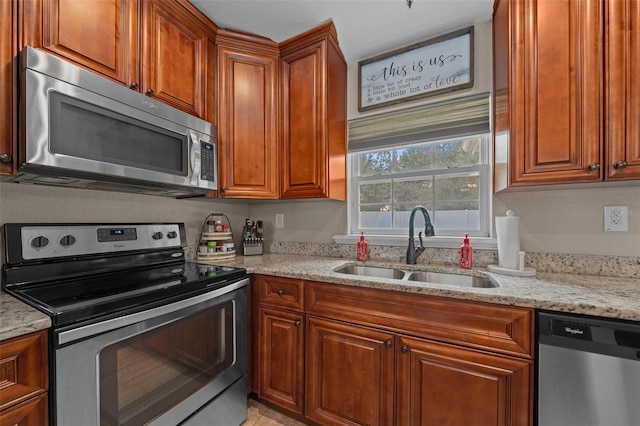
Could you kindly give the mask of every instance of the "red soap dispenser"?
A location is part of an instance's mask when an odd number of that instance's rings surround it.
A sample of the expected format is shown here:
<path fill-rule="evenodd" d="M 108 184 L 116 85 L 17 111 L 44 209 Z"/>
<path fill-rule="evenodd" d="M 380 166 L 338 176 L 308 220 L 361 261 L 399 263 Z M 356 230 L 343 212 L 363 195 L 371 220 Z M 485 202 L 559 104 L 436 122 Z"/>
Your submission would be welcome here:
<path fill-rule="evenodd" d="M 363 261 L 363 262 L 368 260 L 368 243 L 365 239 L 364 234 L 362 231 L 360 239 L 357 243 L 357 261 Z"/>
<path fill-rule="evenodd" d="M 465 234 L 465 239 L 464 237 L 463 243 L 460 248 L 460 267 L 466 269 L 471 269 L 473 265 L 472 258 L 472 248 L 469 241 L 468 234 Z"/>

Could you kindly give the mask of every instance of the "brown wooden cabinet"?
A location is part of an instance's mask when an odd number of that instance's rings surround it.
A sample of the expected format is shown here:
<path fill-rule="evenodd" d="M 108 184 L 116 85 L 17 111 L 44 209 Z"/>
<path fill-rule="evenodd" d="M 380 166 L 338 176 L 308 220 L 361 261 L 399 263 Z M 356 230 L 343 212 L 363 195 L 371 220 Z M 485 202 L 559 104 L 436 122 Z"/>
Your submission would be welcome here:
<path fill-rule="evenodd" d="M 394 425 L 394 378 L 395 366 L 394 335 L 388 332 L 340 322 L 309 316 L 307 320 L 306 381 L 306 416 L 319 424 L 328 425 Z"/>
<path fill-rule="evenodd" d="M 300 280 L 267 276 L 255 276 L 252 285 L 256 285 L 260 294 L 258 350 L 259 361 L 258 366 L 258 396 L 263 400 L 280 407 L 292 414 L 302 415 L 304 410 L 304 363 L 305 319 L 303 310 L 304 296 L 304 282 Z"/>
<path fill-rule="evenodd" d="M 606 99 L 605 108 L 606 150 L 605 154 L 607 179 L 640 179 L 640 54 L 640 0 L 611 0 L 607 2 L 605 35 L 606 39 L 605 54 L 605 89 Z"/>
<path fill-rule="evenodd" d="M 46 50 L 127 86 L 132 82 L 137 80 L 138 71 L 136 61 L 138 46 L 137 22 L 138 18 L 138 0 L 110 0 L 94 2 L 88 8 L 86 3 L 70 0 L 24 0 L 20 14 L 24 30 L 22 46 L 28 45 Z"/>
<path fill-rule="evenodd" d="M 215 25 L 184 1 L 174 2 L 163 0 L 143 0 L 141 9 L 142 35 L 142 72 L 140 78 L 141 83 L 140 90 L 144 93 L 191 114 L 215 122 L 214 108 L 215 104 L 213 93 L 215 70 Z"/>
<path fill-rule="evenodd" d="M 17 12 L 18 2 L 4 0 L 0 2 L 0 28 L 4 28 L 0 33 L 0 92 L 2 95 L 0 98 L 0 175 L 11 175 L 15 172 L 16 164 L 15 141 L 13 134 L 14 125 L 13 121 L 15 112 L 13 98 L 16 94 L 12 82 L 12 59 L 16 52 L 18 28 L 17 21 Z"/>
<path fill-rule="evenodd" d="M 343 425 L 410 425 L 433 424 L 462 425 L 532 425 L 533 409 L 533 310 L 473 302 L 311 282 L 307 282 L 306 416 L 320 424 Z"/>
<path fill-rule="evenodd" d="M 346 63 L 338 46 L 334 24 L 330 22 L 317 28 L 281 43 L 281 118 L 282 122 L 281 165 L 281 199 L 301 198 L 331 198 L 339 200 L 346 200 Z"/>
<path fill-rule="evenodd" d="M 47 397 L 48 385 L 48 361 L 47 330 L 37 332 L 0 342 L 0 424 L 8 424 L 24 426 L 46 426 L 48 422 L 48 401 Z"/>
<path fill-rule="evenodd" d="M 261 399 L 267 400 L 295 413 L 303 414 L 304 332 L 304 315 L 299 313 L 261 307 L 260 312 L 260 382 L 258 395 Z"/>
<path fill-rule="evenodd" d="M 256 36 L 227 30 L 219 30 L 216 40 L 218 51 L 218 98 L 219 104 L 218 137 L 220 197 L 230 197 L 277 199 L 278 195 L 278 64 L 279 52 L 278 45 L 273 41 Z"/>
<path fill-rule="evenodd" d="M 630 52 L 638 49 L 639 30 L 633 21 L 638 19 L 637 2 L 589 0 L 577 2 L 570 0 L 526 0 L 514 2 L 499 0 L 494 15 L 494 84 L 496 112 L 495 124 L 496 146 L 496 190 L 514 186 L 640 178 L 640 143 L 633 135 L 638 135 L 640 126 L 635 118 L 640 110 L 638 106 L 638 61 Z"/>
<path fill-rule="evenodd" d="M 197 116 L 215 122 L 214 78 L 215 74 L 215 50 L 214 41 L 217 27 L 185 0 L 164 1 L 160 0 L 108 0 L 92 3 L 90 8 L 86 3 L 70 0 L 26 0 L 20 3 L 19 18 L 23 31 L 21 35 L 20 46 L 28 45 L 46 50 L 122 84 Z"/>
<path fill-rule="evenodd" d="M 603 75 L 602 62 L 603 2 L 599 0 L 588 0 L 577 2 L 570 0 L 526 0 L 514 2 L 499 0 L 494 15 L 494 45 L 496 114 L 507 114 L 506 118 L 496 117 L 495 133 L 506 132 L 509 138 L 508 147 L 496 146 L 498 159 L 502 150 L 508 150 L 508 186 L 602 180 L 602 169 L 599 165 L 603 150 L 602 129 L 603 105 L 602 87 Z"/>
<path fill-rule="evenodd" d="M 304 414 L 304 419 L 312 424 L 333 425 L 412 425 L 427 424 L 525 426 L 533 424 L 534 313 L 532 309 L 454 299 L 258 275 L 254 277 L 260 293 L 260 398 L 293 414 Z M 306 334 L 304 347 L 300 347 L 300 334 Z M 304 389 L 304 405 L 300 405 L 300 390 Z M 305 351 L 302 365 L 300 351 Z"/>
<path fill-rule="evenodd" d="M 531 425 L 531 380 L 533 369 L 532 363 L 526 360 L 478 351 L 438 342 L 402 336 L 399 340 L 397 355 L 398 363 L 397 371 L 398 393 L 397 425 L 422 425 L 426 424 L 490 426 L 503 425 Z"/>

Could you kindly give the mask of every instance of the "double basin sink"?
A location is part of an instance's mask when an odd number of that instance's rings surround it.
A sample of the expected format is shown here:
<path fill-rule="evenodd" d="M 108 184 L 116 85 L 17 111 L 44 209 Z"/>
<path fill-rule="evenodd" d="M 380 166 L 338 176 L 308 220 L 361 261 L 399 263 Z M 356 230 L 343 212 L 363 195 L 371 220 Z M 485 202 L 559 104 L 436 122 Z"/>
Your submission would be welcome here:
<path fill-rule="evenodd" d="M 334 272 L 365 277 L 383 278 L 406 281 L 451 285 L 464 287 L 485 288 L 495 288 L 501 286 L 489 277 L 450 273 L 418 271 L 412 271 L 389 267 L 368 266 L 358 265 L 346 265 L 334 270 Z"/>

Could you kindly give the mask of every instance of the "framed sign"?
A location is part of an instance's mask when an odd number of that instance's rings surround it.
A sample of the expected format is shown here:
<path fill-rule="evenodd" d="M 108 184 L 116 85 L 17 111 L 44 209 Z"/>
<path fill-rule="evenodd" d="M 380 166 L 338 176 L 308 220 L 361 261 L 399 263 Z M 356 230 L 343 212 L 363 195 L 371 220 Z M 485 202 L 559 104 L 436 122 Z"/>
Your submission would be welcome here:
<path fill-rule="evenodd" d="M 358 110 L 364 111 L 456 90 L 473 87 L 473 40 L 474 28 L 470 27 L 461 30 L 361 61 L 358 64 L 359 91 Z"/>

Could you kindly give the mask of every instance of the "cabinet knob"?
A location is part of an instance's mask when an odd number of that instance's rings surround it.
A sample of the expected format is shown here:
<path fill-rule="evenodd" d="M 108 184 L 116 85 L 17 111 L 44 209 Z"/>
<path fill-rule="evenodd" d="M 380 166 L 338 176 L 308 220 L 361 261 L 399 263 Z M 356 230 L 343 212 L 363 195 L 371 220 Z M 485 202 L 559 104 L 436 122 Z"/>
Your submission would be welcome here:
<path fill-rule="evenodd" d="M 225 187 L 221 187 L 220 190 L 220 192 L 225 193 L 227 190 L 227 188 Z"/>
<path fill-rule="evenodd" d="M 385 342 L 385 346 L 388 348 L 391 348 L 393 345 L 391 340 L 389 340 Z"/>
<path fill-rule="evenodd" d="M 619 161 L 615 163 L 614 166 L 615 169 L 623 169 L 627 167 L 628 167 L 628 163 L 625 161 Z"/>
<path fill-rule="evenodd" d="M 588 167 L 590 171 L 595 171 L 600 169 L 600 163 L 590 163 Z"/>
<path fill-rule="evenodd" d="M 129 89 L 137 90 L 139 88 L 139 84 L 138 83 L 134 81 L 135 82 L 131 82 L 129 87 L 131 88 Z"/>
<path fill-rule="evenodd" d="M 401 352 L 404 354 L 410 353 L 408 352 L 410 351 L 408 346 L 407 345 L 404 345 L 403 347 L 402 345 Z"/>
<path fill-rule="evenodd" d="M 145 93 L 150 96 L 152 96 L 154 93 L 153 89 L 149 88 L 147 89 L 146 89 Z"/>
<path fill-rule="evenodd" d="M 301 321 L 300 320 L 296 320 L 294 323 L 295 327 L 300 327 L 301 323 Z"/>
<path fill-rule="evenodd" d="M 278 296 L 283 296 L 285 293 L 286 292 L 282 289 L 281 289 L 277 291 Z"/>
<path fill-rule="evenodd" d="M 2 153 L 0 155 L 0 162 L 3 163 L 9 163 L 12 161 L 12 157 L 10 154 Z"/>

